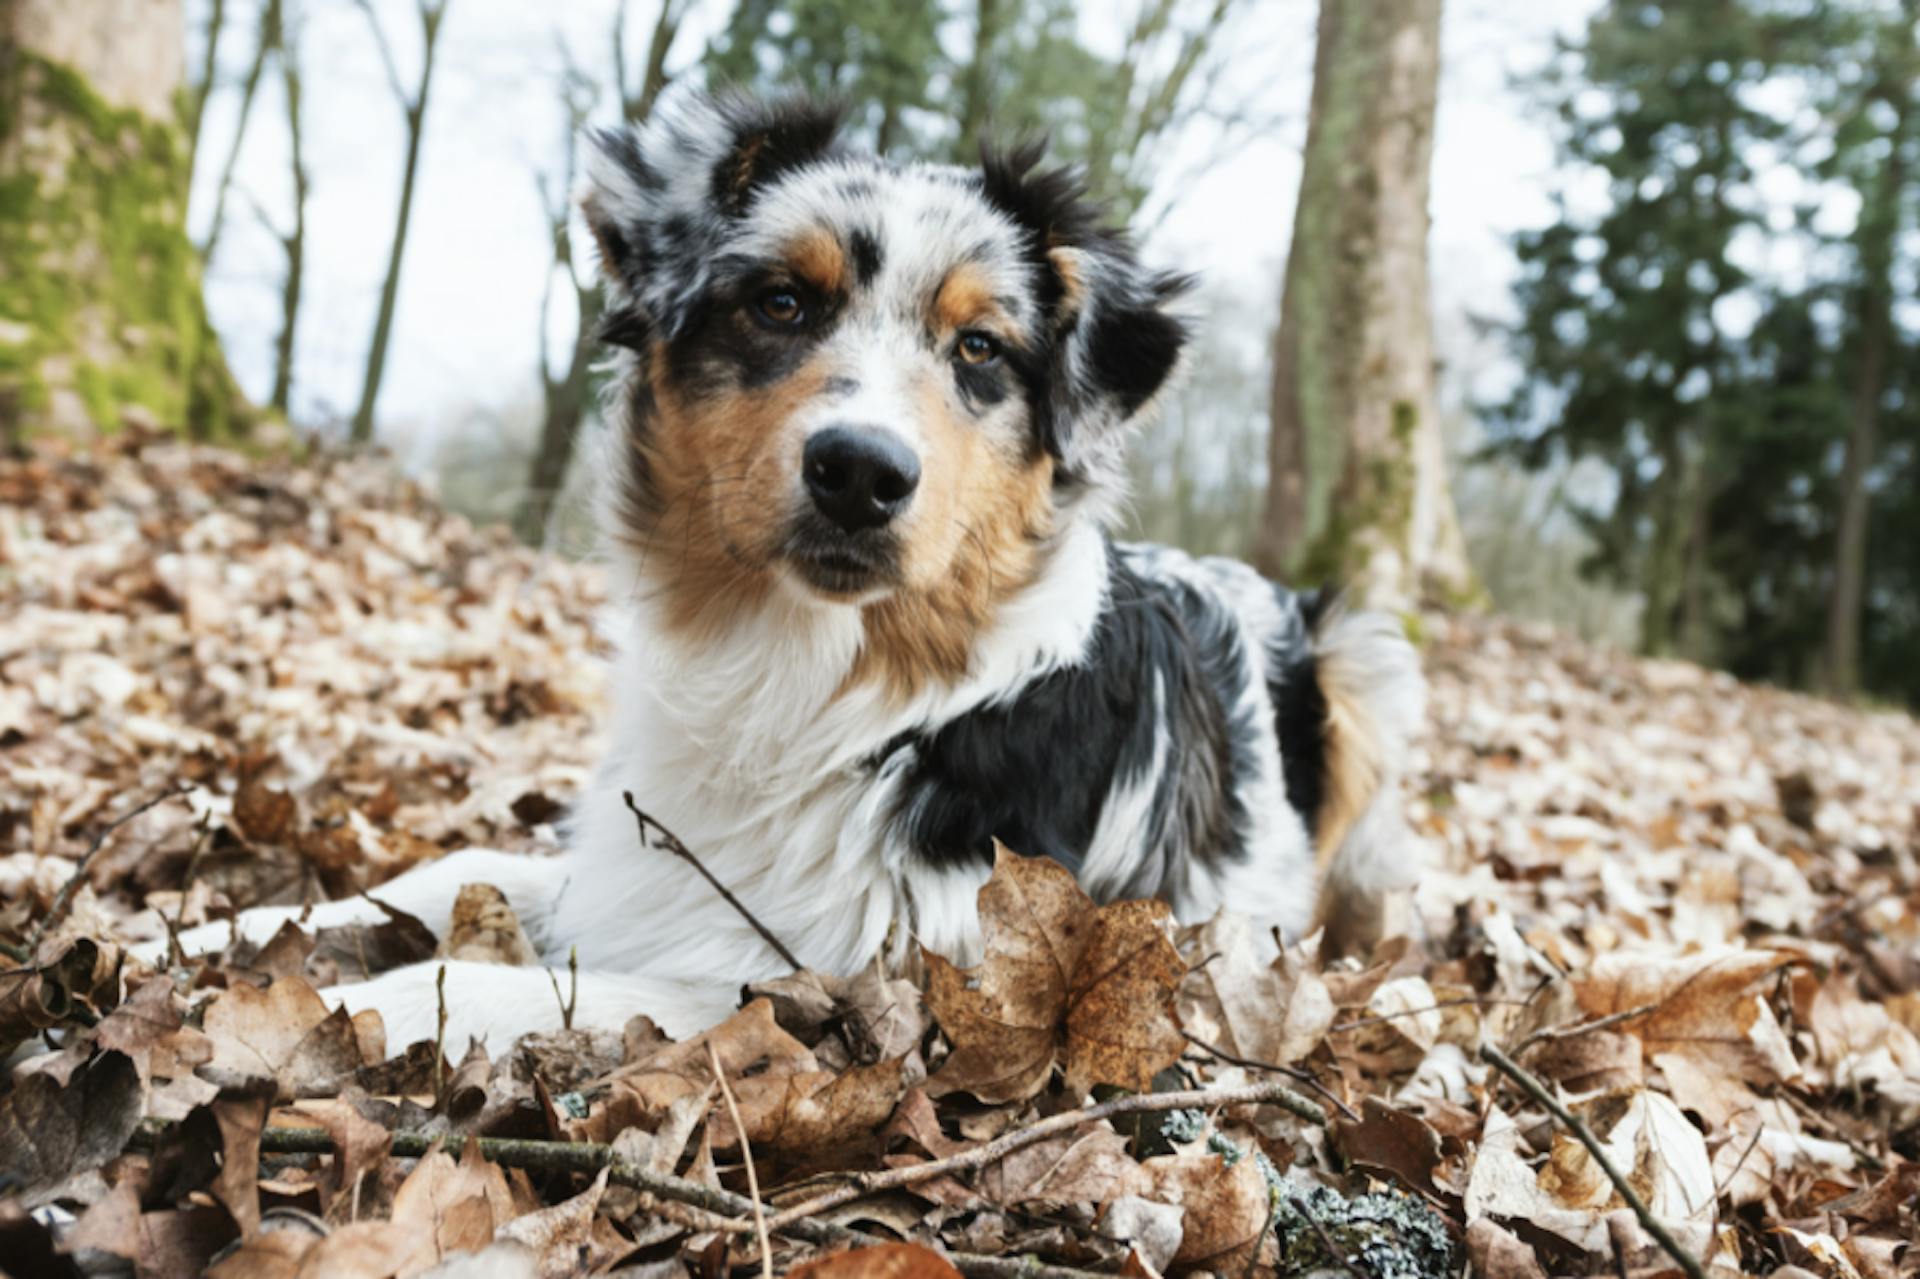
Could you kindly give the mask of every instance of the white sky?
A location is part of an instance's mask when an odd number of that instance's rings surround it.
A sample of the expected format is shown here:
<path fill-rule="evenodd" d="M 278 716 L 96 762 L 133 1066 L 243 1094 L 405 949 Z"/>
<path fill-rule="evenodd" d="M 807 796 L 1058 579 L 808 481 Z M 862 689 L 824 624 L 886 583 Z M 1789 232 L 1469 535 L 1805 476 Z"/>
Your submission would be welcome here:
<path fill-rule="evenodd" d="M 449 432 L 483 429 L 487 416 L 531 395 L 548 242 L 533 173 L 560 163 L 563 120 L 556 85 L 556 28 L 590 69 L 607 65 L 613 0 L 452 0 L 444 31 L 393 343 L 380 407 L 383 441 L 413 459 Z M 1554 35 L 1577 31 L 1599 0 L 1449 0 L 1433 188 L 1433 275 L 1441 351 L 1454 363 L 1483 361 L 1466 336 L 1465 315 L 1502 312 L 1512 270 L 1507 236 L 1550 217 L 1551 138 L 1510 82 L 1545 57 Z M 390 238 L 402 159 L 403 125 L 358 9 L 317 3 L 306 28 L 307 151 L 310 174 L 308 286 L 295 376 L 295 418 L 319 421 L 349 416 L 355 404 Z M 1200 273 L 1210 287 L 1245 297 L 1269 324 L 1275 312 L 1300 168 L 1312 52 L 1311 0 L 1257 0 L 1236 35 L 1235 87 L 1284 123 L 1186 181 L 1147 249 L 1153 260 Z M 211 310 L 242 384 L 263 399 L 270 385 L 282 260 L 246 195 L 236 195 L 208 285 Z M 281 218 L 288 206 L 287 151 L 277 79 L 268 75 L 241 153 L 237 184 Z M 209 218 L 214 175 L 231 139 L 238 94 L 228 90 L 210 106 L 194 209 L 196 234 Z M 376 0 L 406 76 L 418 65 L 418 36 L 411 0 Z M 676 46 L 683 61 L 695 54 L 729 6 L 709 0 Z M 1126 0 L 1089 0 L 1081 19 L 1089 40 L 1115 39 L 1112 15 Z M 1174 147 L 1173 170 L 1184 173 L 1215 148 L 1203 127 Z M 223 47 L 223 72 L 236 80 L 250 51 L 250 32 L 230 30 Z M 643 37 L 654 15 L 650 0 L 633 0 L 634 39 Z"/>

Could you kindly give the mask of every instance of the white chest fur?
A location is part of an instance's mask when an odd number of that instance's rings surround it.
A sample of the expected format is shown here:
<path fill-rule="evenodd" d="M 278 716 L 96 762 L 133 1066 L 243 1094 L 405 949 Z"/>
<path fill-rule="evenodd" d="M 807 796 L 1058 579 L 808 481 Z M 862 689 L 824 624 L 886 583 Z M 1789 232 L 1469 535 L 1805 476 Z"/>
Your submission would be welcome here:
<path fill-rule="evenodd" d="M 543 934 L 578 946 L 582 966 L 701 980 L 747 981 L 779 974 L 786 967 L 769 945 L 680 858 L 643 844 L 622 792 L 674 833 L 806 965 L 828 971 L 851 972 L 887 948 L 917 941 L 959 958 L 973 951 L 977 936 L 973 898 L 988 868 L 938 869 L 915 860 L 896 834 L 902 757 L 875 771 L 876 754 L 905 731 L 928 729 L 1016 692 L 1044 673 L 1084 658 L 1107 588 L 1106 550 L 1097 529 L 1080 522 L 1063 533 L 1034 582 L 1008 601 L 980 639 L 968 679 L 899 701 L 877 686 L 842 687 L 862 643 L 858 609 L 781 595 L 762 612 L 696 652 L 652 624 L 643 581 L 614 614 L 618 646 L 611 747 L 578 814 L 569 854 L 555 862 L 555 906 Z"/>

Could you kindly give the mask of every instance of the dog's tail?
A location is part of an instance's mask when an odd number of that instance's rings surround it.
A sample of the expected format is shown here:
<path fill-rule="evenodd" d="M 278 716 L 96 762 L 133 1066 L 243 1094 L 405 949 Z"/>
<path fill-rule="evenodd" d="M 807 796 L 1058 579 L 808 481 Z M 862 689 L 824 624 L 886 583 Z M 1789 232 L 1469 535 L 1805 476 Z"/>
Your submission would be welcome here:
<path fill-rule="evenodd" d="M 1363 951 L 1387 933 L 1395 900 L 1419 878 L 1419 848 L 1405 824 L 1399 782 L 1408 769 L 1411 745 L 1425 718 L 1426 688 L 1417 654 L 1398 618 L 1379 612 L 1349 611 L 1333 600 L 1313 622 L 1312 636 L 1314 676 L 1323 704 L 1320 802 L 1313 818 L 1320 883 L 1316 923 L 1325 929 L 1323 945 L 1330 954 Z"/>

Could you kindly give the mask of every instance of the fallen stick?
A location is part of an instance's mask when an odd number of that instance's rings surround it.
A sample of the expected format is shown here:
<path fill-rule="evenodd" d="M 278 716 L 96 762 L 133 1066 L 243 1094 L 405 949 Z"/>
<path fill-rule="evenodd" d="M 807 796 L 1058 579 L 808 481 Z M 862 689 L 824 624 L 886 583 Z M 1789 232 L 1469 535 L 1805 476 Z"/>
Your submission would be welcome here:
<path fill-rule="evenodd" d="M 79 886 L 85 879 L 92 861 L 112 834 L 139 816 L 168 800 L 187 793 L 188 787 L 174 787 L 155 795 L 107 825 L 95 838 L 80 858 L 73 873 L 58 891 L 46 914 L 35 927 L 24 943 L 24 949 L 30 962 L 46 934 L 66 913 Z"/>
<path fill-rule="evenodd" d="M 709 1037 L 706 1045 L 710 1063 L 731 1120 L 739 1137 L 742 1157 L 746 1170 L 752 1215 L 758 1243 L 763 1279 L 774 1279 L 770 1239 L 750 1143 L 714 1041 Z"/>
<path fill-rule="evenodd" d="M 1583 1144 L 1644 1228 L 1691 1279 L 1707 1279 L 1702 1264 L 1687 1251 L 1652 1213 L 1628 1181 L 1611 1162 L 1600 1143 L 1588 1127 L 1555 1099 L 1540 1081 L 1493 1045 L 1485 1043 L 1478 1052 L 1481 1059 L 1504 1074 L 1563 1125 Z"/>
<path fill-rule="evenodd" d="M 1322 1127 L 1327 1121 L 1325 1110 L 1285 1085 L 1270 1081 L 1233 1088 L 1129 1095 L 1078 1110 L 1055 1115 L 1007 1133 L 983 1145 L 943 1159 L 886 1170 L 851 1174 L 847 1184 L 781 1211 L 768 1221 L 768 1228 L 776 1231 L 838 1206 L 877 1192 L 917 1184 L 949 1173 L 980 1168 L 1057 1133 L 1070 1131 L 1084 1124 L 1122 1115 L 1239 1104 L 1276 1104 Z"/>
<path fill-rule="evenodd" d="M 1317 1080 L 1310 1071 L 1232 1054 L 1184 1030 L 1182 1034 L 1188 1043 L 1206 1052 L 1221 1061 L 1247 1069 L 1257 1069 L 1285 1075 L 1305 1085 L 1329 1102 L 1348 1119 L 1358 1121 L 1360 1115 Z"/>
<path fill-rule="evenodd" d="M 655 1173 L 616 1156 L 608 1144 L 476 1137 L 483 1158 L 498 1164 L 542 1173 L 593 1176 L 606 1168 L 609 1180 L 665 1202 L 703 1210 L 705 1216 L 686 1216 L 688 1227 L 753 1235 L 752 1204 L 746 1197 L 678 1177 Z M 999 1257 L 951 1251 L 947 1260 L 971 1279 L 1107 1279 L 1093 1271 L 1041 1263 L 1029 1256 Z M 261 1131 L 261 1154 L 330 1154 L 336 1151 L 330 1134 L 323 1128 L 268 1126 Z M 785 1236 L 826 1248 L 866 1247 L 890 1241 L 828 1222 L 802 1219 L 777 1230 Z M 443 1135 L 399 1129 L 391 1134 L 391 1155 L 418 1159 L 449 1140 Z M 149 1120 L 142 1123 L 132 1144 L 147 1147 L 176 1127 L 173 1123 Z"/>
<path fill-rule="evenodd" d="M 689 863 L 723 899 L 737 911 L 795 972 L 805 971 L 805 967 L 785 945 L 722 883 L 702 863 L 672 832 L 659 822 L 638 808 L 631 792 L 622 792 L 625 804 L 638 823 L 640 839 L 643 847 L 655 847 L 646 838 L 649 826 L 659 833 L 660 841 L 658 845 Z"/>

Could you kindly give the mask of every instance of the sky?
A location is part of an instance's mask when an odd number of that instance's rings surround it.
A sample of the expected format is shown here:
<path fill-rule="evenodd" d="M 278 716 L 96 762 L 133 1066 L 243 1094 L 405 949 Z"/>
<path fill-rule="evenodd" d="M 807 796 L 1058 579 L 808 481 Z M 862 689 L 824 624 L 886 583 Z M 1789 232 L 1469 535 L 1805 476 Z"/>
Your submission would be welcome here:
<path fill-rule="evenodd" d="M 392 349 L 380 404 L 380 438 L 404 459 L 420 464 L 445 443 L 492 430 L 533 401 L 549 245 L 537 174 L 555 178 L 564 154 L 559 41 L 590 71 L 609 67 L 614 0 L 451 0 L 438 57 Z M 1432 268 L 1438 345 L 1456 388 L 1499 358 L 1470 337 L 1469 316 L 1502 314 L 1513 272 L 1510 235 L 1552 217 L 1552 136 L 1513 81 L 1545 58 L 1556 35 L 1577 32 L 1599 0 L 1448 0 L 1432 191 Z M 309 282 L 295 370 L 294 417 L 304 423 L 338 422 L 353 413 L 391 239 L 403 156 L 404 124 L 360 7 L 307 0 L 301 40 L 307 103 Z M 1305 135 L 1314 17 L 1312 0 L 1255 0 L 1241 19 L 1222 92 L 1274 124 L 1223 149 L 1212 127 L 1200 123 L 1170 146 L 1165 211 L 1147 238 L 1149 259 L 1199 274 L 1241 329 L 1220 339 L 1262 342 L 1276 312 Z M 263 401 L 271 383 L 283 257 L 268 224 L 288 225 L 288 149 L 278 80 L 269 74 L 239 150 L 225 231 L 208 275 L 209 306 L 241 384 Z M 190 220 L 203 235 L 237 115 L 237 84 L 251 51 L 251 32 L 230 27 L 221 49 L 222 86 L 209 105 Z M 420 40 L 412 0 L 371 0 L 406 78 L 417 73 Z M 1128 0 L 1089 0 L 1081 9 L 1083 39 L 1114 48 Z M 703 0 L 675 48 L 684 64 L 724 20 L 726 0 Z M 632 0 L 631 29 L 643 36 L 653 17 L 653 0 Z M 188 4 L 190 22 L 204 21 L 205 1 Z M 558 306 L 549 330 L 566 339 Z"/>

